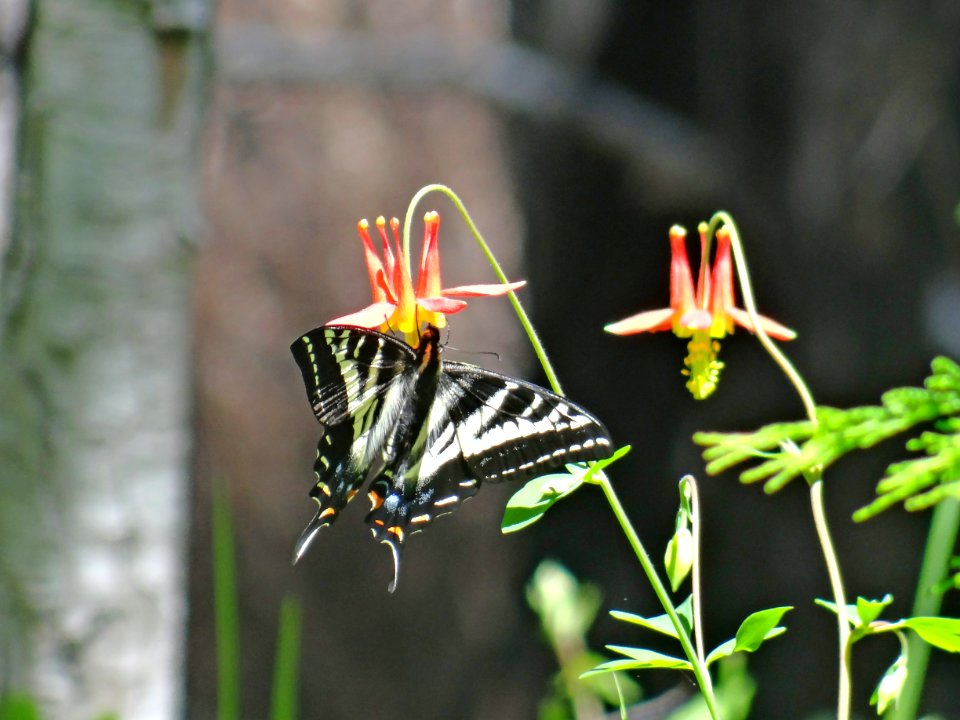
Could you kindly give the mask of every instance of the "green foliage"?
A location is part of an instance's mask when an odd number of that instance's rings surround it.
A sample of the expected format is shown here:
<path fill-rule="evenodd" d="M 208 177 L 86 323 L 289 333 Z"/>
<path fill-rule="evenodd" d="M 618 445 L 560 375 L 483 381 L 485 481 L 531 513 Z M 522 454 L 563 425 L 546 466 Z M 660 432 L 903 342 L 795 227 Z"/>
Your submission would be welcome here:
<path fill-rule="evenodd" d="M 270 719 L 275 720 L 295 720 L 298 716 L 298 670 L 300 650 L 301 622 L 301 610 L 298 598 L 285 597 L 281 603 L 277 647 L 275 660 Z"/>
<path fill-rule="evenodd" d="M 711 664 L 717 660 L 739 652 L 748 653 L 754 652 L 767 640 L 778 636 L 785 632 L 786 628 L 778 625 L 784 615 L 793 608 L 789 606 L 781 606 L 755 612 L 748 616 L 741 624 L 734 638 L 723 643 L 713 650 L 707 657 L 707 663 Z"/>
<path fill-rule="evenodd" d="M 616 619 L 638 625 L 657 632 L 665 634 L 675 639 L 679 639 L 677 631 L 667 614 L 662 614 L 649 618 L 622 611 L 614 610 L 609 613 Z M 693 625 L 692 616 L 692 594 L 676 607 L 676 611 L 686 632 L 690 633 Z"/>
<path fill-rule="evenodd" d="M 917 657 L 911 653 L 903 631 L 910 629 L 927 644 L 949 652 L 960 652 L 960 619 L 941 617 L 910 617 L 895 621 L 880 621 L 880 615 L 893 601 L 892 596 L 888 594 L 877 601 L 858 596 L 856 603 L 847 606 L 847 617 L 853 629 L 849 642 L 850 646 L 868 636 L 895 632 L 901 640 L 901 652 L 884 674 L 871 698 L 871 704 L 876 705 L 878 714 L 882 714 L 897 703 L 910 675 L 917 672 L 916 665 L 921 664 L 925 666 L 926 660 Z M 816 603 L 836 614 L 836 604 L 819 598 Z"/>
<path fill-rule="evenodd" d="M 720 716 L 725 720 L 747 720 L 749 713 L 756 690 L 756 684 L 747 671 L 747 664 L 743 655 L 734 655 L 720 661 L 715 691 Z M 709 720 L 711 716 L 702 696 L 697 695 L 683 706 L 669 715 L 667 720 Z"/>
<path fill-rule="evenodd" d="M 217 486 L 213 495 L 213 512 L 212 516 L 214 604 L 217 650 L 218 720 L 240 720 L 240 685 L 239 616 L 232 518 L 229 503 L 222 488 Z M 274 670 L 270 720 L 296 720 L 298 713 L 299 642 L 301 631 L 301 611 L 297 598 L 285 597 L 281 604 L 276 656 Z"/>
<path fill-rule="evenodd" d="M 222 488 L 217 484 L 213 496 L 213 509 L 212 522 L 214 603 L 217 656 L 218 720 L 240 720 L 239 618 L 232 519 L 229 503 Z"/>
<path fill-rule="evenodd" d="M 559 563 L 547 560 L 539 564 L 527 588 L 527 599 L 530 606 L 538 615 L 544 635 L 557 657 L 560 669 L 553 681 L 551 694 L 540 704 L 539 720 L 568 720 L 574 715 L 573 707 L 581 703 L 584 696 L 601 708 L 600 702 L 611 706 L 634 704 L 641 696 L 639 685 L 628 676 L 605 675 L 601 677 L 583 678 L 583 673 L 605 660 L 603 656 L 589 650 L 585 637 L 601 606 L 600 592 L 593 586 L 579 581 Z"/>
<path fill-rule="evenodd" d="M 706 661 L 708 665 L 737 653 L 749 653 L 755 651 L 767 640 L 778 636 L 787 630 L 777 624 L 792 607 L 784 606 L 759 611 L 751 614 L 742 622 L 735 637 L 722 643 L 707 655 Z M 625 670 L 666 669 L 693 670 L 689 660 L 664 654 L 653 650 L 608 644 L 607 649 L 629 658 L 609 661 L 592 669 L 586 675 Z M 611 611 L 614 618 L 641 626 L 678 639 L 677 632 L 665 614 L 649 618 L 620 611 Z M 691 614 L 692 596 L 686 599 L 676 610 L 687 627 L 692 623 Z"/>
<path fill-rule="evenodd" d="M 921 387 L 896 388 L 883 394 L 881 405 L 841 409 L 822 407 L 817 408 L 817 422 L 796 422 L 771 424 L 749 433 L 696 433 L 694 441 L 707 447 L 703 454 L 709 473 L 716 474 L 751 459 L 765 458 L 761 463 L 742 472 L 739 479 L 744 483 L 763 482 L 765 491 L 775 493 L 796 477 L 814 478 L 847 453 L 868 448 L 922 423 L 931 423 L 933 428 L 907 441 L 907 450 L 924 455 L 891 464 L 877 487 L 878 499 L 853 515 L 858 521 L 867 519 L 901 501 L 908 510 L 926 509 L 947 497 L 960 497 L 960 366 L 945 357 L 938 357 L 932 363 L 932 373 Z"/>
<path fill-rule="evenodd" d="M 37 705 L 33 699 L 25 695 L 19 694 L 11 694 L 0 697 L 0 720 L 40 720 L 41 716 Z"/>
<path fill-rule="evenodd" d="M 576 464 L 567 465 L 567 472 L 544 475 L 533 479 L 511 497 L 507 504 L 501 526 L 501 531 L 505 534 L 518 531 L 538 521 L 553 504 L 572 493 L 584 483 L 594 482 L 593 477 L 621 458 L 631 450 L 630 446 L 625 446 L 618 449 L 611 457 L 592 463 L 588 466 Z"/>

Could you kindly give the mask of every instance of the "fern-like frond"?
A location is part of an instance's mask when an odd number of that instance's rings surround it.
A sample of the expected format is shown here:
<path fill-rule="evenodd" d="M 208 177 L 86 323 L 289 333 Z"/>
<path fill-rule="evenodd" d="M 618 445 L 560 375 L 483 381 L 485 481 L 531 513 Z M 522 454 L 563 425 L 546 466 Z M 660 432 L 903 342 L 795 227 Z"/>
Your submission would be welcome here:
<path fill-rule="evenodd" d="M 901 501 L 908 510 L 926 509 L 947 497 L 960 497 L 960 365 L 945 357 L 938 357 L 932 363 L 932 373 L 921 387 L 895 388 L 883 394 L 880 405 L 840 409 L 823 406 L 817 408 L 817 423 L 799 422 L 770 424 L 750 433 L 696 433 L 693 441 L 705 446 L 704 455 L 708 473 L 716 474 L 754 458 L 763 458 L 762 462 L 741 472 L 740 479 L 744 483 L 763 482 L 765 491 L 774 493 L 799 476 L 814 478 L 825 468 L 852 451 L 866 449 L 923 423 L 932 423 L 932 429 L 908 440 L 906 446 L 909 451 L 923 454 L 890 465 L 877 487 L 878 499 L 853 515 L 856 520 L 864 520 Z"/>

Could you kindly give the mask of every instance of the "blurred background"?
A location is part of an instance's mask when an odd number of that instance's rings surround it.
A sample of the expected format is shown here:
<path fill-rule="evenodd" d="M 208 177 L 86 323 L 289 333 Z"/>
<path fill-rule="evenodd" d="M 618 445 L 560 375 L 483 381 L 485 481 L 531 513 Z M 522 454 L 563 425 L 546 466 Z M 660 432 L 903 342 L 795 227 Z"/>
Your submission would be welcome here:
<path fill-rule="evenodd" d="M 300 565 L 290 567 L 293 544 L 314 510 L 308 498 L 318 430 L 287 347 L 298 334 L 370 302 L 356 223 L 362 217 L 402 215 L 417 188 L 438 181 L 456 189 L 512 278 L 529 280 L 522 294 L 570 396 L 593 410 L 632 452 L 614 473 L 617 490 L 650 551 L 658 556 L 673 530 L 677 481 L 685 472 L 699 476 L 705 520 L 705 586 L 708 646 L 730 637 L 745 614 L 770 605 L 795 605 L 787 634 L 749 658 L 759 689 L 752 718 L 810 717 L 835 706 L 834 620 L 811 601 L 830 594 L 805 492 L 798 482 L 772 498 L 727 476 L 707 478 L 690 434 L 699 429 L 735 430 L 802 416 L 802 408 L 784 379 L 745 332 L 724 341 L 722 384 L 708 403 L 691 400 L 679 375 L 685 347 L 670 334 L 617 338 L 602 333 L 604 323 L 668 303 L 668 226 L 695 224 L 726 208 L 741 225 L 761 310 L 799 331 L 788 350 L 823 405 L 874 403 L 886 387 L 920 383 L 935 353 L 960 357 L 960 241 L 955 214 L 960 191 L 960 7 L 952 1 L 859 3 L 430 0 L 1 0 L 0 191 L 3 195 L 0 296 L 0 692 L 30 692 L 53 718 L 214 718 L 217 699 L 210 518 L 212 490 L 223 487 L 235 514 L 244 718 L 267 716 L 280 599 L 294 593 L 303 604 L 301 716 L 305 718 L 529 718 L 549 689 L 557 666 L 523 594 L 538 560 L 554 557 L 601 590 L 605 609 L 660 612 L 600 493 L 584 488 L 526 532 L 502 537 L 498 524 L 512 487 L 493 486 L 409 544 L 398 590 L 389 595 L 390 554 L 369 540 L 360 508 L 320 535 Z M 903 446 L 894 442 L 869 457 L 844 461 L 827 476 L 828 506 L 850 596 L 895 594 L 891 616 L 908 614 L 929 517 L 896 509 L 860 526 L 849 520 Z M 542 381 L 505 300 L 479 300 L 454 319 L 449 339 L 456 358 Z M 435 194 L 419 210 L 439 209 L 444 279 L 448 285 L 494 280 L 452 205 Z M 960 660 L 934 652 L 924 710 L 960 718 Z M 897 650 L 893 639 L 856 647 L 854 697 L 859 711 Z M 593 646 L 644 642 L 602 614 L 589 636 Z M 675 674 L 639 678 L 651 695 L 685 683 Z M 960 615 L 955 595 L 943 614 Z"/>

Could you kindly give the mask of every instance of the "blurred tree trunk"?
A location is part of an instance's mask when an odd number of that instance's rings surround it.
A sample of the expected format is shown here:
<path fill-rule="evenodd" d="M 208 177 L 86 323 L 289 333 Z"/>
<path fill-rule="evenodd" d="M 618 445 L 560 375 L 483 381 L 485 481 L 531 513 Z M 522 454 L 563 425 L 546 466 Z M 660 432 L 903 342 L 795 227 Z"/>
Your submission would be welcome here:
<path fill-rule="evenodd" d="M 28 692 L 40 700 L 47 718 L 88 720 L 110 712 L 122 718 L 174 718 L 181 711 L 189 422 L 190 274 L 198 228 L 198 148 L 206 74 L 203 32 L 208 12 L 204 0 L 37 0 L 23 65 L 23 106 L 11 237 L 0 278 L 0 551 L 0 691 Z"/>

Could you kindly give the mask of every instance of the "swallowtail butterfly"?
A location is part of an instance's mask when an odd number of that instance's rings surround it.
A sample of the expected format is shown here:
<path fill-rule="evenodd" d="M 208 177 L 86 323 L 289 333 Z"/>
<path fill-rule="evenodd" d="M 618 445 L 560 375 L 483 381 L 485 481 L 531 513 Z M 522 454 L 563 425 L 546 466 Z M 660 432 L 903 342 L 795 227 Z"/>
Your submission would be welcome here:
<path fill-rule="evenodd" d="M 417 349 L 390 336 L 370 330 L 334 325 L 318 327 L 297 339 L 290 347 L 304 379 L 309 400 L 322 429 L 314 469 L 318 479 L 310 494 L 320 506 L 295 546 L 294 563 L 302 556 L 320 528 L 332 524 L 346 504 L 365 485 L 372 508 L 365 519 L 376 539 L 390 546 L 395 563 L 390 592 L 396 587 L 401 549 L 407 535 L 424 529 L 436 516 L 449 513 L 478 491 L 480 482 L 529 479 L 563 468 L 567 463 L 608 458 L 613 450 L 607 429 L 587 410 L 537 385 L 460 362 L 441 361 L 438 329 L 428 325 Z"/>

